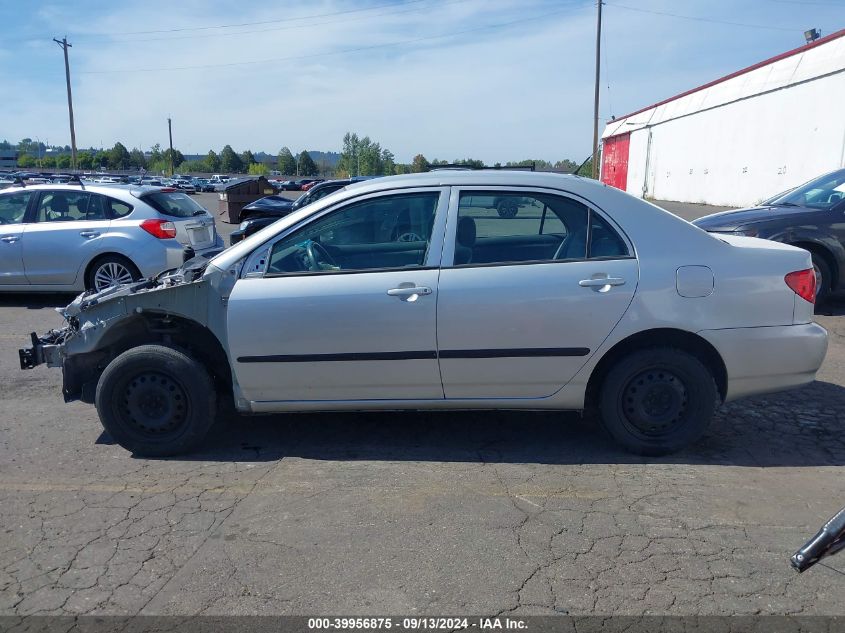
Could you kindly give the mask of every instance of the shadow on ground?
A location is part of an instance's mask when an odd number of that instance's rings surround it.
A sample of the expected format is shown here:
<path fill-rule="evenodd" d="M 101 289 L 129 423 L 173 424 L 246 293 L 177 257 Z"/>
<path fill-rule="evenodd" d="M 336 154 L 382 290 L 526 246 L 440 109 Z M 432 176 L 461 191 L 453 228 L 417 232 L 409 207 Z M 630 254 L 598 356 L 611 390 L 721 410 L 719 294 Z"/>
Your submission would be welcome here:
<path fill-rule="evenodd" d="M 631 455 L 618 448 L 594 419 L 584 419 L 577 413 L 509 411 L 334 413 L 311 413 L 257 416 L 228 416 L 199 453 L 173 459 L 204 461 L 271 461 L 291 456 L 320 460 L 357 460 L 571 464 L 654 464 L 726 465 L 756 467 L 845 466 L 845 388 L 831 383 L 818 382 L 801 389 L 725 405 L 719 411 L 708 434 L 692 448 L 666 457 L 648 458 Z M 102 436 L 100 443 L 109 443 L 108 436 Z"/>

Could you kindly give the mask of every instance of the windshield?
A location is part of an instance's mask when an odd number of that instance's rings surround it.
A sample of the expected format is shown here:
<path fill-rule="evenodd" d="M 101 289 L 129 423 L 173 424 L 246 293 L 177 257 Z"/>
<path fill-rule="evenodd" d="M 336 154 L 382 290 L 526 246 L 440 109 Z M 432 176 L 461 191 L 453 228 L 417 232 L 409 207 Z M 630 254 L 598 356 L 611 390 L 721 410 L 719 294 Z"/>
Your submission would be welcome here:
<path fill-rule="evenodd" d="M 845 168 L 822 176 L 765 202 L 764 204 L 791 206 L 798 206 L 822 209 L 828 209 L 841 202 L 845 197 Z"/>
<path fill-rule="evenodd" d="M 205 214 L 205 210 L 184 193 L 159 191 L 142 196 L 142 200 L 161 213 L 169 216 L 186 218 L 196 215 Z"/>

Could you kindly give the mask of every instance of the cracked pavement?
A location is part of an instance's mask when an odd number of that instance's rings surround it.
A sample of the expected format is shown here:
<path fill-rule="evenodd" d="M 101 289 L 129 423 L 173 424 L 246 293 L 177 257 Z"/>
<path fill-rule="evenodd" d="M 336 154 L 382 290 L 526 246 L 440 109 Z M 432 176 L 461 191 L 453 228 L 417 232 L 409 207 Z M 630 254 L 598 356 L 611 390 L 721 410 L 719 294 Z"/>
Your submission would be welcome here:
<path fill-rule="evenodd" d="M 622 453 L 592 423 L 572 414 L 512 413 L 306 414 L 229 420 L 201 452 L 182 459 L 135 459 L 104 436 L 92 406 L 61 402 L 59 370 L 18 371 L 16 352 L 30 330 L 42 331 L 60 322 L 50 306 L 63 304 L 66 298 L 8 296 L 0 298 L 0 369 L 3 409 L 0 415 L 0 614 L 228 615 L 251 614 L 680 614 L 845 614 L 845 576 L 819 565 L 801 576 L 790 570 L 788 558 L 845 501 L 845 300 L 837 299 L 816 319 L 831 331 L 830 350 L 817 382 L 807 388 L 722 406 L 706 439 L 681 454 L 649 460 Z M 831 568 L 845 569 L 845 554 L 829 559 Z"/>

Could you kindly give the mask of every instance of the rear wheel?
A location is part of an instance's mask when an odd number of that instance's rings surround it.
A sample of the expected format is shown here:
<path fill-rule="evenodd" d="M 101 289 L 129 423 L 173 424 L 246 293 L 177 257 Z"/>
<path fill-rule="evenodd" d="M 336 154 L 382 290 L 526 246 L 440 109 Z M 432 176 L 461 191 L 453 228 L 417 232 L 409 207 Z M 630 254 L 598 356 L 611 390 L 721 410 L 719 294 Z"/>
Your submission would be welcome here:
<path fill-rule="evenodd" d="M 95 261 L 88 269 L 85 281 L 86 289 L 100 291 L 112 286 L 136 281 L 141 278 L 140 272 L 136 266 L 126 258 L 118 255 L 108 255 Z"/>
<path fill-rule="evenodd" d="M 717 402 L 718 391 L 712 374 L 700 360 L 683 350 L 672 348 L 650 348 L 631 353 L 614 366 L 604 380 L 600 395 L 600 412 L 603 425 L 615 440 L 631 452 L 644 455 L 661 455 L 679 450 L 699 439 L 709 427 Z"/>
<path fill-rule="evenodd" d="M 129 350 L 115 358 L 106 368 L 98 382 L 95 399 L 96 408 L 104 428 L 118 444 L 135 454 L 149 456 L 166 456 L 184 453 L 198 446 L 203 440 L 214 423 L 216 409 L 214 385 L 205 367 L 194 359 L 180 351 L 158 345 L 143 345 Z"/>
<path fill-rule="evenodd" d="M 824 258 L 816 253 L 811 252 L 812 262 L 813 267 L 816 278 L 816 304 L 820 304 L 826 299 L 830 292 L 831 288 L 831 275 L 830 268 Z"/>

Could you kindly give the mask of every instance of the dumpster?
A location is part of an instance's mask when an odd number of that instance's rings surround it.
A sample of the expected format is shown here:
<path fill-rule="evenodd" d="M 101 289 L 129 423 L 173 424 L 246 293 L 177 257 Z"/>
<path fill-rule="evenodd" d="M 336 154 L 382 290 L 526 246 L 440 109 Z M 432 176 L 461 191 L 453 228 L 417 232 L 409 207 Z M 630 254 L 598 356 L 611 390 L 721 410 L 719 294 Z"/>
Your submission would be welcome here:
<path fill-rule="evenodd" d="M 266 178 L 260 176 L 231 180 L 219 189 L 218 213 L 224 221 L 231 223 L 239 223 L 241 212 L 244 206 L 268 195 L 273 195 L 275 191 Z"/>

